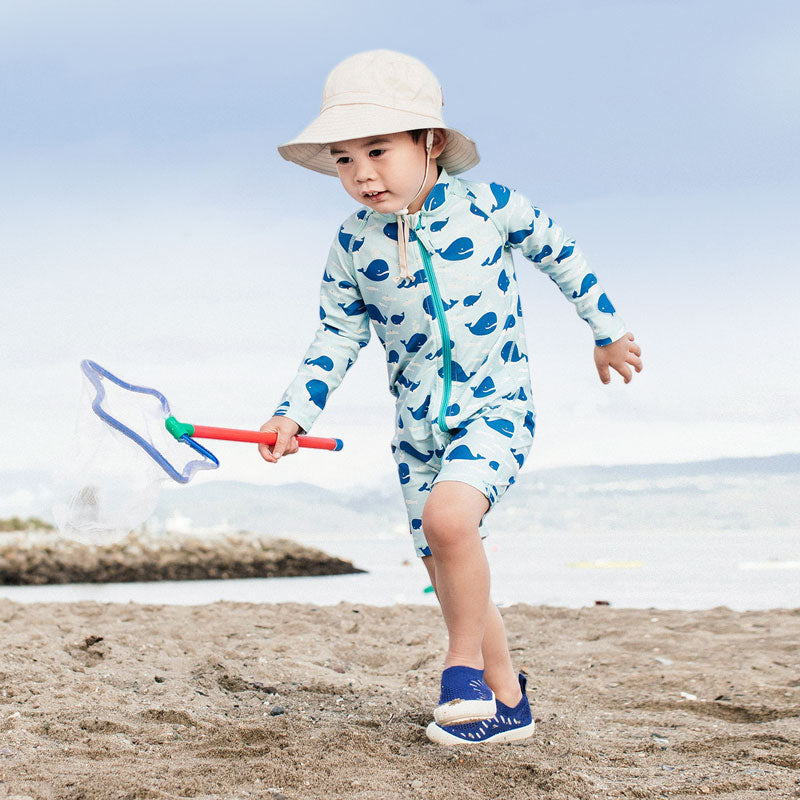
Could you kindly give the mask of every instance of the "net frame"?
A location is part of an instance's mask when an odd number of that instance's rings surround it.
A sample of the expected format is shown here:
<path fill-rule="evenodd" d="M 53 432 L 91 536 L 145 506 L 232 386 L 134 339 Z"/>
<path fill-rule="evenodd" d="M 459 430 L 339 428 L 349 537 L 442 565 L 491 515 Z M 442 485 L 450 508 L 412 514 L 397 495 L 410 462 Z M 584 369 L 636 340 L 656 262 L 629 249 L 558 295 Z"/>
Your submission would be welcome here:
<path fill-rule="evenodd" d="M 163 470 L 171 478 L 178 483 L 187 484 L 198 471 L 219 468 L 219 462 L 214 454 L 187 435 L 180 436 L 178 441 L 183 442 L 199 454 L 201 458 L 188 461 L 183 468 L 179 469 L 160 451 L 151 442 L 108 412 L 102 404 L 106 394 L 102 379 L 109 380 L 122 389 L 136 393 L 152 396 L 158 400 L 165 420 L 172 415 L 167 398 L 160 392 L 154 388 L 135 385 L 122 380 L 97 363 L 89 359 L 84 359 L 81 363 L 81 369 L 95 390 L 95 396 L 92 401 L 92 410 L 104 422 L 121 433 L 145 451 Z"/>

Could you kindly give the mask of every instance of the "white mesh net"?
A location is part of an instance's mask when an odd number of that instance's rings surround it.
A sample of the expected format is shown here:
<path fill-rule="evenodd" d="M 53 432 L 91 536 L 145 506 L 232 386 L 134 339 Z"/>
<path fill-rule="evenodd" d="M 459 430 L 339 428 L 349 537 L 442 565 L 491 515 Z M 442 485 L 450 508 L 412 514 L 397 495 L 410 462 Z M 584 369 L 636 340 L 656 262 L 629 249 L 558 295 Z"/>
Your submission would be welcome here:
<path fill-rule="evenodd" d="M 85 379 L 74 438 L 69 455 L 60 472 L 54 516 L 62 535 L 88 543 L 108 543 L 121 539 L 144 523 L 155 509 L 162 483 L 170 477 L 180 482 L 187 482 L 197 470 L 216 467 L 216 462 L 202 457 L 186 443 L 176 440 L 165 428 L 164 421 L 170 413 L 166 398 L 153 390 L 124 383 L 92 362 L 83 362 Z"/>

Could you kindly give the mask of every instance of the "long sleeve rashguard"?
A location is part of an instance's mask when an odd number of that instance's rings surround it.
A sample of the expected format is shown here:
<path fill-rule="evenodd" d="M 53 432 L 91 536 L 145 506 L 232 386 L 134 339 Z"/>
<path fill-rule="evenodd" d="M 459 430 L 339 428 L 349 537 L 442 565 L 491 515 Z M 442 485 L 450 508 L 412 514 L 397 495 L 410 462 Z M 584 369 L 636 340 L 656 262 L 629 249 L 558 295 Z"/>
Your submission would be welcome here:
<path fill-rule="evenodd" d="M 516 249 L 554 282 L 591 328 L 596 345 L 608 344 L 624 335 L 625 325 L 574 240 L 522 195 L 501 185 L 463 181 L 442 171 L 418 214 L 410 215 L 411 231 L 408 247 L 409 278 L 399 279 L 397 217 L 363 208 L 344 221 L 332 245 L 321 284 L 320 326 L 275 414 L 285 414 L 308 431 L 374 330 L 385 351 L 390 392 L 396 397 L 396 425 L 411 434 L 438 426 L 441 431 L 451 430 L 489 404 L 508 404 L 533 409 L 522 311 L 511 250 Z"/>

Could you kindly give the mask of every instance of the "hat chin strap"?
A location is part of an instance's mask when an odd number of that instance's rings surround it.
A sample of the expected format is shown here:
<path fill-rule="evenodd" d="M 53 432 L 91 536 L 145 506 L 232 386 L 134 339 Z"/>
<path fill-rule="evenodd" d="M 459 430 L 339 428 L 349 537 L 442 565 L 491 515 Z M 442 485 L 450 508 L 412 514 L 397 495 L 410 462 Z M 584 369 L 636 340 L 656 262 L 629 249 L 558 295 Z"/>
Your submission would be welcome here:
<path fill-rule="evenodd" d="M 430 157 L 433 141 L 433 129 L 428 129 L 426 136 L 426 162 L 424 175 L 420 187 L 412 199 L 405 208 L 398 210 L 396 214 L 398 229 L 398 254 L 400 270 L 395 280 L 398 283 L 412 278 L 408 268 L 407 247 L 410 236 L 411 226 L 408 218 L 409 212 L 408 205 L 413 204 L 425 187 L 429 173 Z"/>

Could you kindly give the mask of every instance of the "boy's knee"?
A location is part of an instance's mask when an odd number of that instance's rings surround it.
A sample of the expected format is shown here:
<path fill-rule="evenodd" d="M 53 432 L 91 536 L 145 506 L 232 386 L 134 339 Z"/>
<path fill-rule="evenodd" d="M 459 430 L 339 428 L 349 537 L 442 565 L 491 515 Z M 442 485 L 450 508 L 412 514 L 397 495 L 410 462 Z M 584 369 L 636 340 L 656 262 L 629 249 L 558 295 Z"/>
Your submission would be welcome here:
<path fill-rule="evenodd" d="M 426 539 L 433 550 L 451 547 L 458 544 L 470 535 L 477 534 L 478 524 L 470 515 L 466 515 L 458 509 L 449 504 L 429 501 L 424 507 L 422 517 L 422 526 Z"/>

